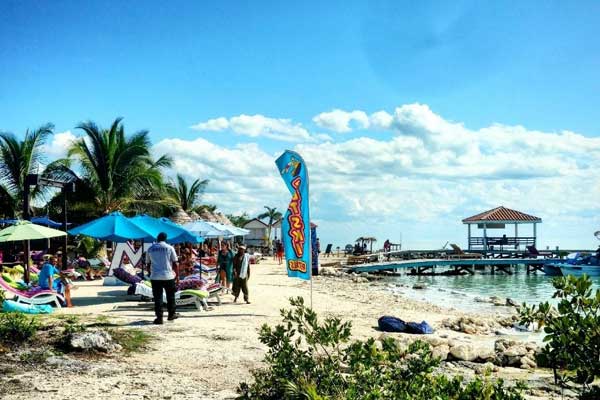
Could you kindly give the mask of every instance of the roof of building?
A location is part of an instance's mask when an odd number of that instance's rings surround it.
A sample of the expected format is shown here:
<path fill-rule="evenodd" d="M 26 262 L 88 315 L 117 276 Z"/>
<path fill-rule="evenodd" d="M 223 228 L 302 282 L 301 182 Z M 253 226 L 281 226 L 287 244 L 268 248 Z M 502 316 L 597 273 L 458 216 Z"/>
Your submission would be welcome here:
<path fill-rule="evenodd" d="M 265 228 L 269 227 L 267 226 L 269 225 L 257 218 L 255 218 L 247 222 L 244 226 L 245 229 L 248 225 L 257 224 L 255 223 L 260 223 L 261 226 Z"/>
<path fill-rule="evenodd" d="M 534 216 L 515 210 L 510 209 L 503 206 L 501 206 L 464 219 L 461 221 L 464 223 L 496 222 L 529 222 L 533 223 L 542 222 L 541 218 Z"/>

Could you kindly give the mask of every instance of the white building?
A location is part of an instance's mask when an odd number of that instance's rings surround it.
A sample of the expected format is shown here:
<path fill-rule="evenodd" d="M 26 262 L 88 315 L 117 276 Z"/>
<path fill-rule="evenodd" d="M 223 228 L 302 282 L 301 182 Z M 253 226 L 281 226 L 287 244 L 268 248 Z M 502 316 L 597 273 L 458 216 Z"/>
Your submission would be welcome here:
<path fill-rule="evenodd" d="M 243 228 L 247 229 L 251 232 L 244 237 L 244 243 L 250 246 L 261 246 L 259 247 L 268 246 L 276 238 L 281 240 L 281 220 L 276 221 L 271 228 L 271 234 L 268 238 L 268 224 L 256 218 L 254 218 L 245 224 Z"/>

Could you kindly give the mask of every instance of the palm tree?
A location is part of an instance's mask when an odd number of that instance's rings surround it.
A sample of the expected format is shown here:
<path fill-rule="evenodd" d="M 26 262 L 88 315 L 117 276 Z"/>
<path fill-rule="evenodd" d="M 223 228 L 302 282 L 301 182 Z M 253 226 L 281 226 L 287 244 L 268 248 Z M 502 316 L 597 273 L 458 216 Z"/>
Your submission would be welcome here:
<path fill-rule="evenodd" d="M 278 211 L 274 206 L 273 208 L 266 206 L 263 207 L 267 209 L 267 211 L 259 215 L 258 214 L 258 219 L 261 219 L 268 218 L 267 239 L 268 237 L 267 241 L 270 240 L 272 227 L 274 223 L 275 222 L 282 218 L 282 213 Z"/>
<path fill-rule="evenodd" d="M 233 225 L 238 227 L 243 228 L 251 219 L 247 213 L 243 211 L 243 213 L 239 215 L 227 214 L 226 217 L 231 221 Z"/>
<path fill-rule="evenodd" d="M 33 131 L 27 130 L 24 138 L 21 142 L 12 133 L 0 133 L 0 196 L 1 206 L 7 216 L 13 217 L 21 211 L 24 194 L 25 180 L 28 174 L 35 173 L 37 168 L 39 168 L 44 160 L 42 149 L 48 138 L 52 133 L 54 126 L 48 123 Z M 32 192 L 34 196 L 41 192 L 37 191 Z"/>
<path fill-rule="evenodd" d="M 95 204 L 105 213 L 121 209 L 133 209 L 146 208 L 154 206 L 159 207 L 165 204 L 163 199 L 164 185 L 161 169 L 171 165 L 172 161 L 168 156 L 162 156 L 156 161 L 151 158 L 151 145 L 148 135 L 148 131 L 140 131 L 126 137 L 121 118 L 117 118 L 108 129 L 101 129 L 92 120 L 81 124 L 76 128 L 84 131 L 85 136 L 73 143 L 68 152 L 69 157 L 75 157 L 79 161 L 83 174 L 82 179 L 87 182 L 92 189 L 90 193 Z"/>
<path fill-rule="evenodd" d="M 205 189 L 208 184 L 209 180 L 204 180 L 196 179 L 188 188 L 188 184 L 182 175 L 177 174 L 176 183 L 167 184 L 166 191 L 172 202 L 184 211 L 189 212 L 196 208 L 198 202 Z"/>

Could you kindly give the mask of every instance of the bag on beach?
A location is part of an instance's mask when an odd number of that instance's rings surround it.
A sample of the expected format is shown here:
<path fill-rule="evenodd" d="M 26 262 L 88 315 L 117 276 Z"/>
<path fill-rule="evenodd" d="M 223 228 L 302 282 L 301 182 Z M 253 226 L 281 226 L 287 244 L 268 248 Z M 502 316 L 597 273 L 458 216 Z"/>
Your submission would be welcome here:
<path fill-rule="evenodd" d="M 432 327 L 425 321 L 420 322 L 422 323 L 410 322 L 406 324 L 407 328 L 406 331 L 407 333 L 416 334 L 432 334 L 434 331 Z"/>
<path fill-rule="evenodd" d="M 406 322 L 396 317 L 390 316 L 383 316 L 379 318 L 378 323 L 379 329 L 384 332 L 396 332 L 414 334 L 432 334 L 434 331 L 432 327 L 425 321 L 420 322 L 422 323 L 410 322 Z"/>
<path fill-rule="evenodd" d="M 378 319 L 378 326 L 380 331 L 387 332 L 405 332 L 407 328 L 406 323 L 402 320 L 398 318 L 391 316 L 383 316 Z"/>

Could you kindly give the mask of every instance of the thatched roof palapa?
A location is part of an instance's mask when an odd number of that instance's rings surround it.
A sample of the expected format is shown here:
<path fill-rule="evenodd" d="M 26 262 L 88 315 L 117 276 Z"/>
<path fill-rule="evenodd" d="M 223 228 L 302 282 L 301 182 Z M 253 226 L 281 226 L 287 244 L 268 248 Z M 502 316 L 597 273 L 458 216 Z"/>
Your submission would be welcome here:
<path fill-rule="evenodd" d="M 233 226 L 233 223 L 223 214 L 219 212 L 215 214 L 216 219 L 217 217 L 217 222 L 222 223 L 220 224 L 226 225 Z"/>
<path fill-rule="evenodd" d="M 215 216 L 211 213 L 205 210 L 200 213 L 200 216 L 203 220 L 211 222 L 218 222 L 218 221 Z"/>
<path fill-rule="evenodd" d="M 358 237 L 355 242 L 375 242 L 378 240 L 374 237 Z"/>
<path fill-rule="evenodd" d="M 174 222 L 181 225 L 191 222 L 192 222 L 192 218 L 184 211 L 182 209 L 178 209 L 175 213 L 170 219 Z"/>

